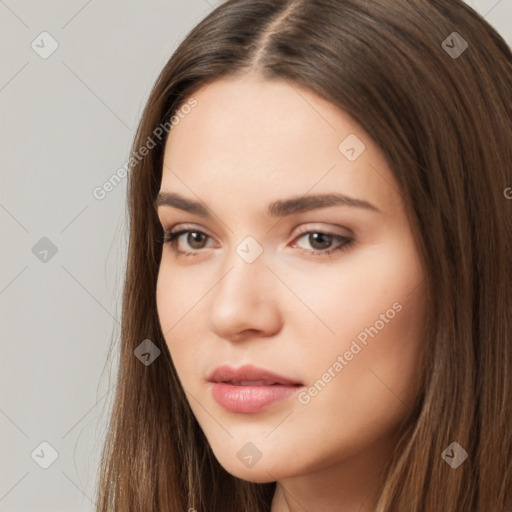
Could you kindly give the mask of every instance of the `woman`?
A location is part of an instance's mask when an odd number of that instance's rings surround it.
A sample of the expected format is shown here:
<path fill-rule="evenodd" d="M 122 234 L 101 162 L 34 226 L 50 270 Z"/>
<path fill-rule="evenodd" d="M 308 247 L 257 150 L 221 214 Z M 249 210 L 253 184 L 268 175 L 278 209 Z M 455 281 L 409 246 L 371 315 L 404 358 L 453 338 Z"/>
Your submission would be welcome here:
<path fill-rule="evenodd" d="M 130 235 L 123 308 L 123 327 L 117 392 L 102 463 L 97 510 L 281 512 L 311 510 L 357 512 L 503 512 L 512 510 L 511 323 L 512 204 L 507 193 L 512 185 L 512 53 L 502 38 L 473 10 L 459 0 L 228 0 L 207 16 L 184 40 L 158 77 L 145 109 L 133 146 L 128 191 Z"/>

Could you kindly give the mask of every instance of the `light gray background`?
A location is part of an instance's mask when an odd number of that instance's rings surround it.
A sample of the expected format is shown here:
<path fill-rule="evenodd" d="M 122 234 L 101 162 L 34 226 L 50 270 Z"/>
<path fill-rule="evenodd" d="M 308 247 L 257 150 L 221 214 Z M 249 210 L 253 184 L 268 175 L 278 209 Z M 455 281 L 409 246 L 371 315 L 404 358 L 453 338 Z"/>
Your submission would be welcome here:
<path fill-rule="evenodd" d="M 0 363 L 0 512 L 34 511 L 55 512 L 93 511 L 99 456 L 115 382 L 117 352 L 107 358 L 111 337 L 118 337 L 122 287 L 127 241 L 125 211 L 126 179 L 100 201 L 91 194 L 126 162 L 134 131 L 153 82 L 182 38 L 221 0 L 114 1 L 96 0 L 64 1 L 0 0 L 0 160 L 1 164 L 0 211 L 2 254 L 0 269 L 0 313 L 2 340 Z M 512 0 L 468 0 L 512 45 Z M 40 34 L 46 30 L 58 43 L 57 51 L 44 60 L 31 46 L 34 39 L 41 53 L 51 48 L 49 38 L 41 42 Z M 58 249 L 54 255 L 34 254 L 45 249 L 35 245 L 45 236 Z M 46 441 L 59 455 L 47 470 L 36 464 L 51 460 L 51 450 L 41 443 Z"/>

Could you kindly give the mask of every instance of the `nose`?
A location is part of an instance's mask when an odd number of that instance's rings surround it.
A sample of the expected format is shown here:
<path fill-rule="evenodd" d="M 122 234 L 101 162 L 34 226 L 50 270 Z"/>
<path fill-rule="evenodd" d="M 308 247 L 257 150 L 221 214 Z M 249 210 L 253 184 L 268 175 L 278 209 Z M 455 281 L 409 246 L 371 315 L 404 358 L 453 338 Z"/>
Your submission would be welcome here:
<path fill-rule="evenodd" d="M 275 277 L 265 265 L 264 253 L 251 263 L 244 261 L 234 250 L 226 261 L 217 283 L 210 294 L 209 309 L 209 328 L 219 337 L 233 341 L 238 341 L 250 336 L 256 335 L 266 337 L 275 334 L 282 328 L 282 316 L 279 304 L 279 284 Z"/>

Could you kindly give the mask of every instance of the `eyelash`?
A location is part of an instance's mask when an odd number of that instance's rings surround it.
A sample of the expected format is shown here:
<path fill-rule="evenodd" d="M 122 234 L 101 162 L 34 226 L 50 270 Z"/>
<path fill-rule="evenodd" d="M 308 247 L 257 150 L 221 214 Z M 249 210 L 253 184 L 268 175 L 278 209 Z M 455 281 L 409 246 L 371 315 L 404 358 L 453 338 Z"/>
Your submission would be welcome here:
<path fill-rule="evenodd" d="M 177 248 L 177 240 L 182 234 L 189 233 L 195 233 L 203 235 L 209 238 L 212 238 L 202 231 L 194 229 L 183 229 L 175 231 L 165 231 L 162 240 L 162 244 L 169 244 L 171 249 L 179 256 L 192 257 L 198 256 L 201 249 L 194 251 L 184 251 Z M 347 237 L 328 232 L 317 230 L 310 230 L 298 234 L 295 239 L 296 241 L 304 235 L 313 234 L 320 234 L 340 240 L 342 243 L 333 248 L 322 251 L 305 251 L 315 256 L 324 256 L 329 254 L 346 250 L 353 244 L 354 240 Z"/>

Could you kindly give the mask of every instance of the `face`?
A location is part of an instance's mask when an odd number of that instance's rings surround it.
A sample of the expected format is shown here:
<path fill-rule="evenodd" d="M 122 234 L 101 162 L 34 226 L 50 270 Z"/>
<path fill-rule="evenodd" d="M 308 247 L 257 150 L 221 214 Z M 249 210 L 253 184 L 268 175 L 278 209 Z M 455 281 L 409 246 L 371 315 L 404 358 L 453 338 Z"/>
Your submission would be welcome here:
<path fill-rule="evenodd" d="M 234 476 L 256 482 L 272 481 L 322 470 L 386 445 L 406 416 L 418 392 L 424 309 L 423 269 L 398 187 L 380 149 L 351 117 L 312 92 L 295 85 L 249 77 L 217 80 L 194 94 L 197 104 L 171 131 L 165 149 L 158 215 L 163 228 L 175 239 L 164 243 L 157 284 L 157 305 L 161 329 L 192 410 L 221 465 Z M 216 369 L 226 365 L 234 371 L 213 375 Z M 235 373 L 249 364 L 257 368 L 252 372 Z"/>

